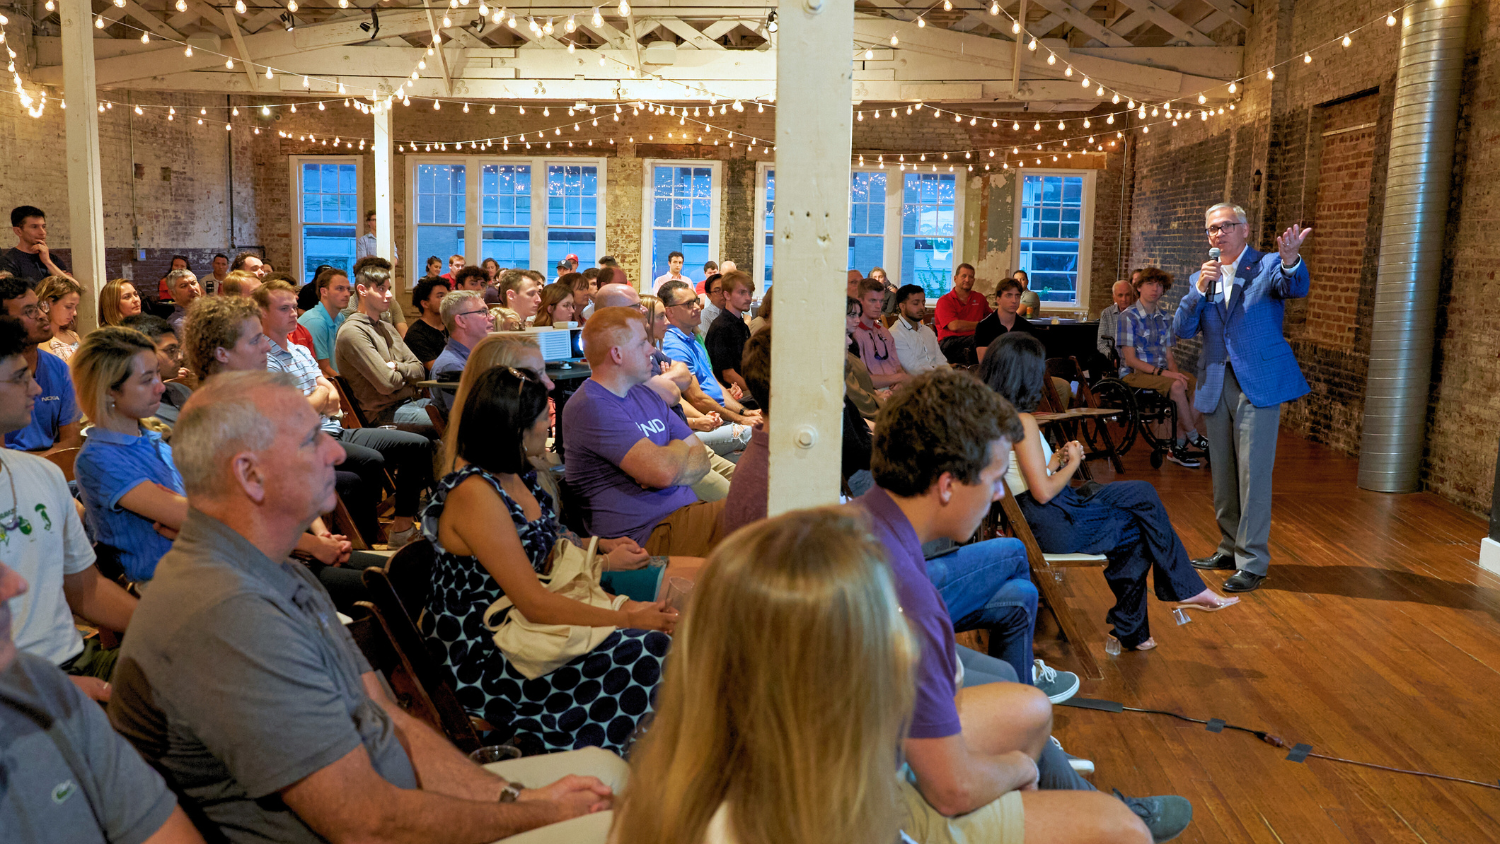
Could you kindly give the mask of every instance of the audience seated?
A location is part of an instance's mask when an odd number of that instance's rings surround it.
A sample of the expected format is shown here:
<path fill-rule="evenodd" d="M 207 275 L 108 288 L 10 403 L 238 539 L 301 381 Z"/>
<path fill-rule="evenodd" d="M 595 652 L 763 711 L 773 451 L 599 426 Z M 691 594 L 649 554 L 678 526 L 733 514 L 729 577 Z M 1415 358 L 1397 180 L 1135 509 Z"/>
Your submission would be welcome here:
<path fill-rule="evenodd" d="M 963 262 L 955 269 L 953 288 L 938 299 L 935 309 L 935 325 L 940 347 L 949 362 L 956 365 L 971 365 L 977 362 L 975 331 L 980 321 L 991 313 L 984 295 L 974 291 L 975 271 L 972 265 Z"/>
<path fill-rule="evenodd" d="M 441 646 L 465 709 L 505 734 L 512 730 L 538 738 L 549 751 L 594 746 L 620 751 L 648 712 L 670 640 L 658 630 L 670 633 L 677 617 L 662 604 L 617 598 L 602 608 L 552 591 L 538 579 L 567 541 L 560 533 L 552 498 L 540 485 L 526 453 L 540 450 L 547 434 L 547 390 L 529 371 L 495 367 L 476 375 L 460 409 L 460 424 L 452 433 L 455 472 L 440 480 L 422 518 L 423 532 L 437 550 L 432 596 L 423 619 L 424 632 Z M 503 596 L 531 623 L 591 628 L 616 628 L 590 649 L 572 648 L 551 660 L 552 669 L 540 675 L 513 664 L 513 655 L 499 650 L 485 626 L 474 624 Z M 601 542 L 601 550 L 623 562 L 644 559 L 645 553 L 632 541 Z M 613 664 L 608 675 L 594 673 Z M 578 683 L 581 676 L 597 682 Z"/>
<path fill-rule="evenodd" d="M 205 295 L 215 295 L 218 291 L 220 286 L 227 278 L 229 271 L 229 259 L 227 255 L 217 252 L 211 259 L 211 274 L 200 279 Z"/>
<path fill-rule="evenodd" d="M 261 327 L 260 310 L 253 298 L 242 296 L 203 297 L 196 301 L 190 311 L 183 343 L 187 363 L 200 385 L 212 375 L 222 370 L 249 371 L 265 369 L 271 342 Z"/>
<path fill-rule="evenodd" d="M 349 397 L 373 425 L 395 425 L 418 432 L 431 431 L 431 424 L 425 409 L 429 399 L 418 398 L 414 384 L 426 378 L 426 370 L 407 347 L 393 326 L 380 320 L 380 315 L 391 306 L 391 270 L 389 262 L 379 258 L 366 258 L 355 280 L 359 297 L 359 312 L 347 320 L 338 332 L 335 350 L 338 371 L 347 380 L 351 393 Z"/>
<path fill-rule="evenodd" d="M 603 297 L 614 305 L 617 300 L 633 300 L 644 313 L 648 333 L 655 347 L 653 358 L 658 376 L 648 382 L 699 437 L 715 454 L 713 474 L 721 474 L 726 480 L 732 478 L 735 464 L 724 458 L 737 454 L 746 448 L 759 412 L 732 413 L 707 396 L 685 363 L 674 362 L 661 351 L 660 346 L 669 325 L 661 300 L 652 295 L 638 296 L 628 288 L 621 295 L 614 292 L 620 285 L 611 285 L 611 292 Z M 694 487 L 701 500 L 713 500 L 727 493 L 727 488 L 719 495 L 706 494 L 700 483 Z M 737 418 L 745 422 L 725 421 Z"/>
<path fill-rule="evenodd" d="M 252 294 L 261 284 L 266 265 L 260 263 L 254 272 L 243 269 L 231 271 L 227 278 L 220 286 L 220 295 L 246 297 Z M 259 260 L 252 255 L 249 260 Z"/>
<path fill-rule="evenodd" d="M 620 801 L 614 839 L 619 844 L 678 844 L 682 842 L 860 842 L 896 844 L 903 818 L 898 746 L 913 703 L 913 672 L 920 655 L 884 562 L 886 553 L 861 521 L 834 509 L 797 511 L 740 531 L 716 551 L 695 589 L 658 702 L 657 718 L 632 755 L 630 788 Z"/>
<path fill-rule="evenodd" d="M 178 335 L 165 319 L 147 314 L 138 314 L 123 321 L 121 327 L 141 331 L 156 347 L 159 377 L 163 380 L 164 390 L 154 418 L 169 428 L 174 425 L 182 408 L 192 393 L 191 384 L 196 384 L 196 377 L 182 365 L 184 356 Z"/>
<path fill-rule="evenodd" d="M 454 254 L 449 257 L 448 264 L 448 272 L 441 276 L 455 286 L 454 289 L 459 289 L 457 277 L 459 272 L 465 268 L 466 264 L 466 257 L 460 254 Z"/>
<path fill-rule="evenodd" d="M 896 300 L 899 287 L 893 280 L 889 279 L 884 269 L 880 267 L 875 267 L 870 270 L 868 277 L 881 283 L 884 289 L 884 297 L 882 309 L 882 315 L 894 315 L 898 313 Z"/>
<path fill-rule="evenodd" d="M 739 370 L 741 354 L 751 335 L 747 317 L 754 291 L 754 284 L 747 273 L 735 271 L 720 278 L 719 285 L 723 290 L 725 304 L 720 314 L 708 325 L 704 344 L 709 354 L 712 372 L 720 384 L 731 384 L 739 389 L 742 397 L 747 395 L 745 381 Z"/>
<path fill-rule="evenodd" d="M 885 293 L 884 285 L 872 279 L 865 279 L 860 282 L 858 300 L 861 310 L 860 316 L 848 333 L 851 353 L 857 354 L 868 370 L 873 384 L 878 388 L 894 387 L 907 379 L 908 375 L 897 356 L 895 341 L 881 319 Z"/>
<path fill-rule="evenodd" d="M 1012 278 L 1002 280 L 995 291 L 997 309 L 984 317 L 979 323 L 974 333 L 975 350 L 979 361 L 983 361 L 989 346 L 996 338 L 1009 332 L 1016 331 L 1030 333 L 1033 329 L 1031 323 L 1018 313 L 1023 288 L 1020 282 Z"/>
<path fill-rule="evenodd" d="M 319 305 L 304 312 L 297 320 L 312 336 L 315 359 L 324 375 L 331 380 L 339 373 L 335 357 L 336 339 L 346 319 L 342 310 L 350 303 L 351 291 L 347 275 L 341 270 L 331 268 L 318 274 L 312 284 L 316 288 Z"/>
<path fill-rule="evenodd" d="M 373 542 L 378 534 L 373 507 L 354 506 L 358 500 L 383 487 L 388 469 L 396 482 L 393 517 L 386 533 L 386 546 L 394 550 L 414 540 L 419 532 L 414 522 L 421 493 L 431 485 L 433 448 L 429 440 L 419 434 L 385 428 L 344 428 L 340 423 L 342 412 L 337 387 L 321 373 L 308 350 L 289 342 L 290 330 L 297 325 L 291 284 L 273 281 L 256 291 L 255 300 L 261 311 L 262 328 L 272 342 L 266 361 L 267 370 L 289 374 L 320 417 L 323 431 L 341 443 L 346 453 L 338 475 L 353 474 L 362 487 L 360 496 L 341 478 L 339 488 L 363 537 Z"/>
<path fill-rule="evenodd" d="M 763 296 L 755 317 L 750 320 L 750 327 L 752 335 L 769 326 L 771 317 L 773 290 L 768 289 Z"/>
<path fill-rule="evenodd" d="M 160 579 L 148 590 L 134 617 L 117 669 L 110 721 L 229 841 L 418 840 L 486 841 L 608 808 L 612 790 L 591 776 L 568 776 L 543 789 L 528 790 L 475 766 L 438 734 L 400 709 L 337 619 L 327 593 L 303 567 L 285 562 L 307 528 L 333 502 L 333 467 L 341 457 L 339 444 L 321 434 L 320 418 L 286 376 L 267 372 L 232 372 L 216 377 L 197 391 L 178 424 L 177 438 L 192 506 Z M 611 771 L 617 781 L 620 761 L 596 749 L 545 766 Z M 523 761 L 510 764 L 510 777 L 527 777 Z"/>
<path fill-rule="evenodd" d="M 1059 745 L 1050 741 L 1051 704 L 1043 692 L 1019 683 L 1010 664 L 957 646 L 943 595 L 928 576 L 921 543 L 940 537 L 967 539 L 1000 493 L 1011 442 L 1023 436 L 1015 411 L 966 375 L 938 370 L 914 378 L 883 409 L 875 434 L 872 468 L 877 487 L 848 506 L 868 516 L 875 539 L 887 549 L 902 610 L 920 645 L 915 704 L 903 748 L 912 776 L 903 786 L 907 811 L 903 829 L 921 843 L 960 841 L 1137 842 L 1175 837 L 1190 820 L 1190 807 L 1180 798 L 1112 799 L 1098 793 L 1072 770 Z"/>
<path fill-rule="evenodd" d="M 600 278 L 604 269 L 598 267 L 588 269 L 581 273 L 582 279 L 573 281 L 574 301 L 574 321 L 583 323 L 595 308 L 593 298 L 601 285 Z"/>
<path fill-rule="evenodd" d="M 183 323 L 186 318 L 189 306 L 203 295 L 196 276 L 188 269 L 170 271 L 164 280 L 172 294 L 173 310 L 167 321 L 181 338 L 183 330 Z"/>
<path fill-rule="evenodd" d="M 163 780 L 110 725 L 104 712 L 44 657 L 29 652 L 13 638 L 10 609 L 29 587 L 24 577 L 0 561 L 0 735 L 5 735 L 4 756 L 8 772 L 7 787 L 0 791 L 0 825 L 10 841 L 44 844 L 98 841 L 141 842 L 145 844 L 202 844 L 203 840 Z"/>
<path fill-rule="evenodd" d="M 507 330 L 519 330 L 530 324 L 533 318 L 537 315 L 541 302 L 541 290 L 545 282 L 545 278 L 529 270 L 509 270 L 504 273 L 498 286 L 501 306 L 513 312 L 521 321 L 521 325 L 504 329 Z"/>
<path fill-rule="evenodd" d="M 725 306 L 725 292 L 722 273 L 716 272 L 706 278 L 702 284 L 703 289 L 699 298 L 703 309 L 698 332 L 700 336 L 705 335 L 707 331 L 722 313 Z"/>
<path fill-rule="evenodd" d="M 1120 377 L 1129 386 L 1154 391 L 1176 404 L 1176 430 L 1165 433 L 1175 444 L 1167 451 L 1166 459 L 1191 468 L 1201 464 L 1186 451 L 1190 444 L 1206 451 L 1208 443 L 1198 434 L 1198 425 L 1203 424 L 1203 417 L 1193 408 L 1192 395 L 1197 381 L 1192 374 L 1179 371 L 1172 349 L 1175 344 L 1173 321 L 1159 301 L 1172 284 L 1172 275 L 1156 267 L 1145 267 L 1134 286 L 1139 300 L 1119 314 L 1116 348 L 1121 358 Z"/>
<path fill-rule="evenodd" d="M 1006 479 L 1026 520 L 1044 553 L 1102 553 L 1110 559 L 1103 575 L 1117 599 L 1107 618 L 1122 649 L 1148 650 L 1157 646 L 1151 637 L 1146 609 L 1146 577 L 1150 572 L 1158 600 L 1174 602 L 1185 608 L 1215 611 L 1237 604 L 1239 598 L 1224 598 L 1208 588 L 1192 565 L 1155 489 L 1144 481 L 1119 481 L 1095 487 L 1088 495 L 1069 486 L 1083 459 L 1082 446 L 1070 441 L 1063 451 L 1053 454 L 1031 413 L 1039 401 L 1045 376 L 1045 352 L 1040 342 L 1026 334 L 997 339 L 993 361 L 988 356 L 979 376 L 1018 410 L 1025 435 L 1013 440 L 1014 457 Z"/>
<path fill-rule="evenodd" d="M 109 280 L 100 290 L 97 310 L 100 326 L 118 326 L 124 318 L 142 313 L 142 301 L 133 283 L 123 278 Z"/>
<path fill-rule="evenodd" d="M 137 600 L 115 583 L 103 577 L 95 566 L 95 556 L 61 470 L 45 459 L 18 451 L 6 451 L 0 458 L 0 471 L 7 473 L 13 485 L 15 501 L 0 529 L 4 539 L 6 561 L 31 585 L 24 594 L 11 600 L 9 618 L 0 623 L 0 641 L 13 638 L 16 647 L 64 670 L 83 693 L 98 701 L 108 701 L 110 677 L 118 651 L 104 649 L 97 634 L 85 641 L 74 624 L 75 615 L 106 630 L 121 634 L 128 625 Z M 31 406 L 39 392 L 25 359 L 26 329 L 18 320 L 0 316 L 0 432 L 14 431 L 31 423 Z"/>
<path fill-rule="evenodd" d="M 926 317 L 925 294 L 920 285 L 908 284 L 899 288 L 894 295 L 895 310 L 897 317 L 891 328 L 898 361 L 907 373 L 915 375 L 949 366 L 941 350 L 935 333 L 924 321 Z"/>
<path fill-rule="evenodd" d="M 173 461 L 172 449 L 155 430 L 141 423 L 156 414 L 163 390 L 156 347 L 145 335 L 132 329 L 106 326 L 87 334 L 70 364 L 80 407 L 93 426 L 75 461 L 75 476 L 89 520 L 98 541 L 118 549 L 125 574 L 133 583 L 151 581 L 160 557 L 168 551 L 187 513 L 181 477 Z M 201 299 L 198 307 L 224 299 Z"/>
<path fill-rule="evenodd" d="M 691 293 L 693 289 L 693 283 L 690 277 L 684 275 L 682 271 L 685 261 L 685 256 L 680 251 L 670 251 L 668 257 L 668 271 L 655 279 L 652 284 L 652 294 L 664 299 L 661 288 L 668 282 L 673 281 L 681 282 L 687 285 Z"/>
<path fill-rule="evenodd" d="M 497 261 L 492 258 L 486 258 L 481 262 L 481 266 L 485 273 L 484 286 L 481 292 L 483 300 L 487 306 L 498 304 L 500 300 L 500 295 L 497 287 L 502 271 Z"/>
<path fill-rule="evenodd" d="M 584 343 L 592 373 L 562 411 L 564 432 L 568 445 L 566 480 L 587 507 L 584 521 L 591 533 L 607 538 L 630 537 L 652 554 L 704 556 L 719 540 L 722 501 L 700 502 L 690 487 L 710 470 L 709 453 L 681 418 L 646 383 L 653 376 L 652 348 L 640 311 L 629 308 L 600 308 L 585 326 Z M 691 295 L 684 285 L 675 292 Z"/>
<path fill-rule="evenodd" d="M 569 273 L 556 282 L 549 284 L 542 289 L 538 310 L 533 323 L 534 327 L 554 327 L 565 328 L 569 322 L 574 320 L 575 307 L 574 286 L 583 276 L 577 273 Z"/>
<path fill-rule="evenodd" d="M 753 430 L 750 441 L 737 462 L 722 516 L 722 532 L 727 536 L 745 525 L 766 518 L 768 503 L 770 414 L 771 330 L 752 335 L 741 358 L 742 372 L 749 393 L 761 409 L 761 424 Z"/>
<path fill-rule="evenodd" d="M 1018 312 L 1020 316 L 1030 319 L 1041 317 L 1041 301 L 1038 293 L 1029 288 L 1029 274 L 1024 270 L 1017 269 L 1011 277 L 1021 284 L 1022 290 Z"/>
<path fill-rule="evenodd" d="M 440 302 L 452 289 L 448 282 L 440 278 L 424 278 L 413 288 L 412 303 L 419 316 L 410 326 L 403 338 L 408 347 L 426 369 L 430 370 L 437 358 L 442 352 L 447 339 L 446 330 L 440 312 Z"/>
<path fill-rule="evenodd" d="M 424 277 L 429 278 L 442 278 L 440 274 L 443 268 L 442 260 L 437 255 L 432 255 L 427 258 L 424 264 Z M 451 284 L 451 279 L 443 279 L 446 281 Z"/>
<path fill-rule="evenodd" d="M 83 289 L 75 280 L 67 276 L 50 276 L 37 284 L 36 291 L 39 306 L 46 315 L 53 336 L 46 345 L 46 349 L 66 362 L 76 349 L 81 339 L 78 333 L 76 317 Z"/>
<path fill-rule="evenodd" d="M 408 330 L 403 311 L 399 304 L 393 301 L 389 307 L 380 313 L 380 319 L 395 328 L 398 334 L 404 338 Z M 361 271 L 365 266 L 383 264 L 389 267 L 393 266 L 382 258 L 372 255 L 359 259 L 350 271 L 352 277 L 358 277 Z M 351 301 L 343 309 L 342 314 L 346 320 L 358 311 L 358 295 L 351 295 Z"/>
<path fill-rule="evenodd" d="M 30 424 L 5 432 L 4 443 L 7 449 L 46 453 L 82 445 L 78 405 L 66 362 L 40 347 L 52 340 L 52 330 L 47 316 L 39 306 L 36 293 L 20 278 L 0 278 L 0 313 L 18 320 L 25 330 L 25 348 L 22 354 L 42 392 L 33 405 Z"/>
<path fill-rule="evenodd" d="M 448 337 L 444 350 L 434 362 L 431 372 L 433 379 L 441 381 L 455 381 L 459 379 L 470 356 L 472 348 L 489 335 L 493 327 L 493 320 L 489 309 L 485 306 L 481 295 L 469 290 L 457 290 L 443 297 L 440 309 Z M 437 390 L 445 414 L 452 409 L 453 392 L 449 390 Z"/>
<path fill-rule="evenodd" d="M 701 304 L 689 285 L 682 282 L 666 282 L 658 293 L 663 305 L 668 324 L 662 343 L 662 350 L 671 360 L 684 362 L 696 378 L 703 392 L 729 412 L 730 421 L 744 422 L 747 413 L 735 394 L 741 389 L 733 384 L 727 392 L 714 375 L 713 368 L 707 351 L 694 336 L 701 321 Z"/>
<path fill-rule="evenodd" d="M 252 275 L 258 279 L 262 279 L 270 271 L 270 266 L 259 256 L 251 252 L 241 252 L 234 257 L 229 266 L 230 272 L 242 272 Z M 247 291 L 238 295 L 248 295 L 250 291 Z"/>
<path fill-rule="evenodd" d="M 862 417 L 872 423 L 880 408 L 892 392 L 887 388 L 877 388 L 868 369 L 861 358 L 846 348 L 845 353 L 845 395 L 855 406 Z M 857 299 L 846 299 L 846 335 L 852 334 L 863 317 L 863 307 Z"/>
<path fill-rule="evenodd" d="M 1103 360 L 1096 365 L 1100 372 L 1111 374 L 1117 371 L 1119 364 L 1119 357 L 1116 347 L 1118 315 L 1133 305 L 1136 298 L 1135 288 L 1130 281 L 1119 280 L 1112 287 L 1112 304 L 1101 311 L 1096 338 L 1096 348 Z"/>
<path fill-rule="evenodd" d="M 49 276 L 71 276 L 66 265 L 57 257 L 52 255 L 47 243 L 46 218 L 42 209 L 27 204 L 12 208 L 10 219 L 17 241 L 16 246 L 0 254 L 0 272 L 8 272 L 14 277 L 31 285 Z"/>

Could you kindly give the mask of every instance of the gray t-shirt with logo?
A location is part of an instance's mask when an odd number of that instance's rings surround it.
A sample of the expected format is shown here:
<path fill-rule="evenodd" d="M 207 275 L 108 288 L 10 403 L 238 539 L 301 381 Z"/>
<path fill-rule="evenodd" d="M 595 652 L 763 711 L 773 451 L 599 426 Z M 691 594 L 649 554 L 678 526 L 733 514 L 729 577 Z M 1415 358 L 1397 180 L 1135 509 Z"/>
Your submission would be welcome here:
<path fill-rule="evenodd" d="M 38 657 L 20 652 L 16 661 L 0 675 L 0 839 L 35 844 L 89 844 L 108 841 L 114 844 L 140 844 L 164 826 L 178 803 L 163 781 L 113 729 L 100 706 L 85 696 L 59 669 Z"/>

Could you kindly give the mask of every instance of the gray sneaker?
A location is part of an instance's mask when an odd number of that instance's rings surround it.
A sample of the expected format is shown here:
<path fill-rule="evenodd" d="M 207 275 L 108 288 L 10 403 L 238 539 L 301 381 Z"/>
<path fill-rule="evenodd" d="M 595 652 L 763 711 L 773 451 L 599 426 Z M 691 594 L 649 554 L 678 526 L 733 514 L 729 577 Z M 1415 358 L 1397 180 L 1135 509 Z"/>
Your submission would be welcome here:
<path fill-rule="evenodd" d="M 1063 702 L 1076 695 L 1080 687 L 1079 677 L 1074 673 L 1055 669 L 1048 666 L 1040 659 L 1035 659 L 1033 669 L 1033 685 L 1044 692 L 1054 704 Z"/>
<path fill-rule="evenodd" d="M 1192 817 L 1192 805 L 1186 798 L 1172 795 L 1137 798 L 1127 797 L 1116 789 L 1112 793 L 1142 819 L 1157 844 L 1175 839 L 1190 825 Z"/>

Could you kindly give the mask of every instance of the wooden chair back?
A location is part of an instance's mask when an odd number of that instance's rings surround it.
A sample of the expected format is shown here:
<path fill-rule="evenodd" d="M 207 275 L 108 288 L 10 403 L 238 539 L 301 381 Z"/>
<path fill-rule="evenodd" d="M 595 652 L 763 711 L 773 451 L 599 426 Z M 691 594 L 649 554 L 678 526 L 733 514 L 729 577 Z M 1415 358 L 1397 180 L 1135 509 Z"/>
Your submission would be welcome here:
<path fill-rule="evenodd" d="M 1045 400 L 1057 409 L 1061 407 L 1060 398 L 1056 392 L 1054 379 L 1071 385 L 1075 391 L 1070 397 L 1066 428 L 1070 437 L 1080 438 L 1085 446 L 1085 460 L 1082 468 L 1085 479 L 1091 477 L 1087 470 L 1088 460 L 1108 459 L 1116 473 L 1123 473 L 1124 469 L 1118 450 L 1108 429 L 1107 420 L 1121 414 L 1121 409 L 1100 409 L 1097 397 L 1091 389 L 1076 358 L 1070 356 L 1066 358 L 1049 358 L 1046 362 L 1046 376 L 1044 386 Z"/>
<path fill-rule="evenodd" d="M 431 593 L 436 554 L 434 546 L 424 538 L 410 543 L 397 550 L 386 563 L 383 574 L 393 589 L 409 621 L 415 627 Z"/>
<path fill-rule="evenodd" d="M 78 447 L 63 449 L 45 455 L 46 459 L 56 465 L 63 473 L 66 481 L 75 481 L 74 465 L 78 454 L 82 449 Z"/>
<path fill-rule="evenodd" d="M 368 540 L 360 533 L 342 497 L 336 493 L 334 510 L 326 518 L 331 523 L 334 532 L 348 537 L 354 550 L 369 550 Z"/>
<path fill-rule="evenodd" d="M 341 375 L 335 375 L 331 380 L 338 392 L 343 413 L 342 425 L 346 428 L 357 428 L 370 427 L 369 422 L 352 398 L 352 392 L 346 379 Z"/>

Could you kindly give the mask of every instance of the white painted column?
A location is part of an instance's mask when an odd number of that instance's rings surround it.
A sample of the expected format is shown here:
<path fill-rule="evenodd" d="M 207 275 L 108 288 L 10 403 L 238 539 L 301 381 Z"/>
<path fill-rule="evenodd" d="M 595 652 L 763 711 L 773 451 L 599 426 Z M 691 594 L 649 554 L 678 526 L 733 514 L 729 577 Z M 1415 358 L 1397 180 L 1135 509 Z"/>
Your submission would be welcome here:
<path fill-rule="evenodd" d="M 770 443 L 769 513 L 773 515 L 791 510 L 835 503 L 839 494 L 843 398 L 845 270 L 847 261 L 852 130 L 853 0 L 793 0 L 778 6 L 775 242 L 771 436 Z"/>
<path fill-rule="evenodd" d="M 377 103 L 373 110 L 374 134 L 373 152 L 375 173 L 375 196 L 374 207 L 377 217 L 376 242 L 376 254 L 385 257 L 393 256 L 395 242 L 393 208 L 393 170 L 392 113 L 387 105 Z"/>
<path fill-rule="evenodd" d="M 95 83 L 93 14 L 89 0 L 63 0 L 61 6 L 61 42 L 64 59 L 64 94 L 69 107 L 65 112 L 66 154 L 71 272 L 83 289 L 78 315 L 80 334 L 89 331 L 98 325 L 97 304 L 98 292 L 106 280 L 102 187 L 97 102 Z"/>

